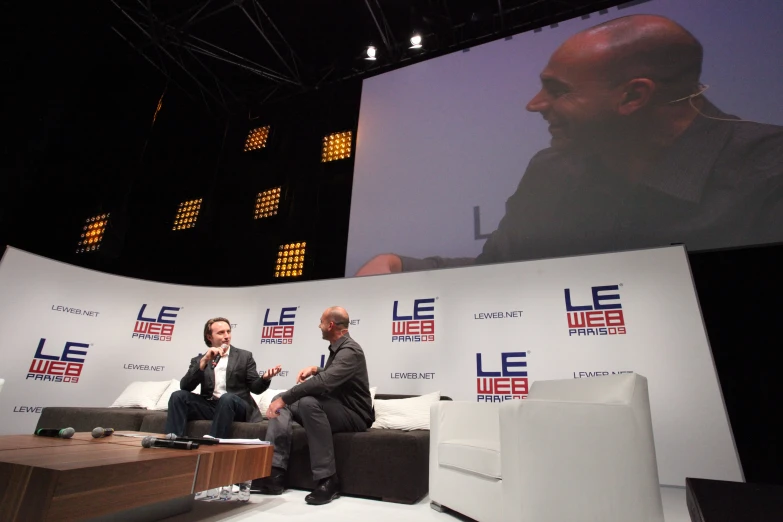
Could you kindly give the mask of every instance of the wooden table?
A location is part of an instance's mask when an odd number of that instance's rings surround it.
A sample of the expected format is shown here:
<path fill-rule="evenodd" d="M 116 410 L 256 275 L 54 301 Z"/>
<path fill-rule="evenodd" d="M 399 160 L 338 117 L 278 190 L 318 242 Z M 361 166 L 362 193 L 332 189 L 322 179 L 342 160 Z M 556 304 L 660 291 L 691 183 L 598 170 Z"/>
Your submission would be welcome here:
<path fill-rule="evenodd" d="M 115 520 L 119 518 L 130 520 L 154 520 L 188 511 L 192 508 L 194 493 L 270 475 L 273 450 L 271 445 L 202 445 L 196 450 L 185 450 L 141 447 L 141 439 L 116 436 L 94 439 L 90 433 L 76 433 L 70 440 L 29 435 L 0 436 L 0 521 L 42 520 Z M 119 432 L 140 435 L 164 435 L 135 432 Z"/>

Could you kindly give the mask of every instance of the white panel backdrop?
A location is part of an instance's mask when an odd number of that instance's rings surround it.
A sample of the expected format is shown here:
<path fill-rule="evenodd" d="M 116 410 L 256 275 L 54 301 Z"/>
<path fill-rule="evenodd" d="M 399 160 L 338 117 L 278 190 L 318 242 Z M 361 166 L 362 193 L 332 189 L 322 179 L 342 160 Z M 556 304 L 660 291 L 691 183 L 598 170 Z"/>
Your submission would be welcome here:
<path fill-rule="evenodd" d="M 3 318 L 4 362 L 0 374 L 7 381 L 0 395 L 0 434 L 33 432 L 40 408 L 48 406 L 109 406 L 130 382 L 180 379 L 191 357 L 203 352 L 202 329 L 207 318 L 224 315 L 234 324 L 233 345 L 252 351 L 260 369 L 281 363 L 288 374 L 275 378 L 271 388 L 284 389 L 293 385 L 299 368 L 319 363 L 328 346 L 317 327 L 322 310 L 334 304 L 346 307 L 352 319 L 351 333 L 367 354 L 371 385 L 381 393 L 419 394 L 438 390 L 456 400 L 502 400 L 514 388 L 523 390 L 526 370 L 528 380 L 578 378 L 598 372 L 634 371 L 648 378 L 661 484 L 684 485 L 685 476 L 743 481 L 685 253 L 681 246 L 658 249 L 381 276 L 223 289 L 172 285 L 130 279 L 83 269 L 8 248 L 0 266 L 0 313 Z M 569 335 L 564 289 L 570 289 L 572 306 L 593 306 L 592 287 L 617 285 L 617 289 L 598 291 L 599 305 L 622 306 L 626 335 Z M 42 338 L 46 339 L 41 354 L 60 358 L 67 342 L 87 344 L 83 364 L 78 383 L 37 380 L 29 369 Z M 392 339 L 393 314 L 414 318 L 414 300 L 433 300 L 419 303 L 419 317 L 434 316 L 434 342 L 400 342 Z M 144 317 L 156 318 L 162 307 L 178 307 L 171 342 L 131 338 L 140 310 L 145 303 Z M 263 321 L 279 322 L 281 308 L 295 308 L 291 344 L 261 344 Z M 477 384 L 485 386 L 492 380 L 500 386 L 499 397 L 477 392 Z"/>

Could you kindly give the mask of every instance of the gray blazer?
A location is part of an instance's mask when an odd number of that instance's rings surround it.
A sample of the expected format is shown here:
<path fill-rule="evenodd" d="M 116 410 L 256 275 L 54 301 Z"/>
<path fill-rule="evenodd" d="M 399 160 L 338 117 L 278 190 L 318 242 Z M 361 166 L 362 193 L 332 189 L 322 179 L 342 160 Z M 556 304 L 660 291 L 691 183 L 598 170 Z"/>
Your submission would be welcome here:
<path fill-rule="evenodd" d="M 250 351 L 243 350 L 231 345 L 226 375 L 226 389 L 228 393 L 233 393 L 245 401 L 250 410 L 249 422 L 259 422 L 263 420 L 262 415 L 250 393 L 259 394 L 269 388 L 271 381 L 262 378 L 257 370 L 253 355 Z M 192 359 L 187 373 L 180 381 L 181 390 L 192 391 L 200 384 L 201 388 L 200 395 L 208 400 L 213 396 L 215 385 L 215 371 L 209 363 L 203 371 L 199 368 L 202 353 Z"/>

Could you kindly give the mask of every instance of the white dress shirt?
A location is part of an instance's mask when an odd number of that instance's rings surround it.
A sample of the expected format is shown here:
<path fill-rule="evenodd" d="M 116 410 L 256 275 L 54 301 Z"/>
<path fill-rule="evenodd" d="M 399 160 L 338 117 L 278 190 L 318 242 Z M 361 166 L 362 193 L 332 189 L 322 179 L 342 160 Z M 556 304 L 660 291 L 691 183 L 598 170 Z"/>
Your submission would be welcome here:
<path fill-rule="evenodd" d="M 229 354 L 230 356 L 230 347 L 223 356 L 222 356 L 214 370 L 215 376 L 215 386 L 213 394 L 213 399 L 219 399 L 222 395 L 226 393 L 226 376 Z"/>

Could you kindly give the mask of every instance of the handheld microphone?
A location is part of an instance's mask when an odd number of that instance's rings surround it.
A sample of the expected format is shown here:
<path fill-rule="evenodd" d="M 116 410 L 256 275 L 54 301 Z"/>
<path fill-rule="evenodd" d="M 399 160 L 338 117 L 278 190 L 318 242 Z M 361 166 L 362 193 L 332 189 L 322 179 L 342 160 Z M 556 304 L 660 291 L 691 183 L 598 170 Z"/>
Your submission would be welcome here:
<path fill-rule="evenodd" d="M 213 358 L 212 363 L 212 367 L 215 368 L 220 360 L 222 356 L 218 354 Z M 221 349 L 225 349 L 224 350 L 228 349 L 228 345 L 224 344 L 222 346 L 221 344 Z"/>
<path fill-rule="evenodd" d="M 105 428 L 97 427 L 92 430 L 92 437 L 95 438 L 99 438 L 107 436 L 111 436 L 114 432 L 115 430 L 112 428 Z"/>
<path fill-rule="evenodd" d="M 145 448 L 156 448 L 154 447 L 162 448 L 177 449 L 190 450 L 199 448 L 199 444 L 195 442 L 182 442 L 170 440 L 160 439 L 151 436 L 147 436 L 142 439 L 141 445 Z"/>
<path fill-rule="evenodd" d="M 194 442 L 199 444 L 216 445 L 220 442 L 216 439 L 199 438 L 181 437 L 173 433 L 169 433 L 163 437 L 167 440 L 171 440 L 181 442 Z"/>
<path fill-rule="evenodd" d="M 74 429 L 70 427 L 63 429 L 44 429 L 46 428 L 39 429 L 34 432 L 35 435 L 42 436 L 59 438 L 68 439 L 72 437 L 75 433 Z"/>

